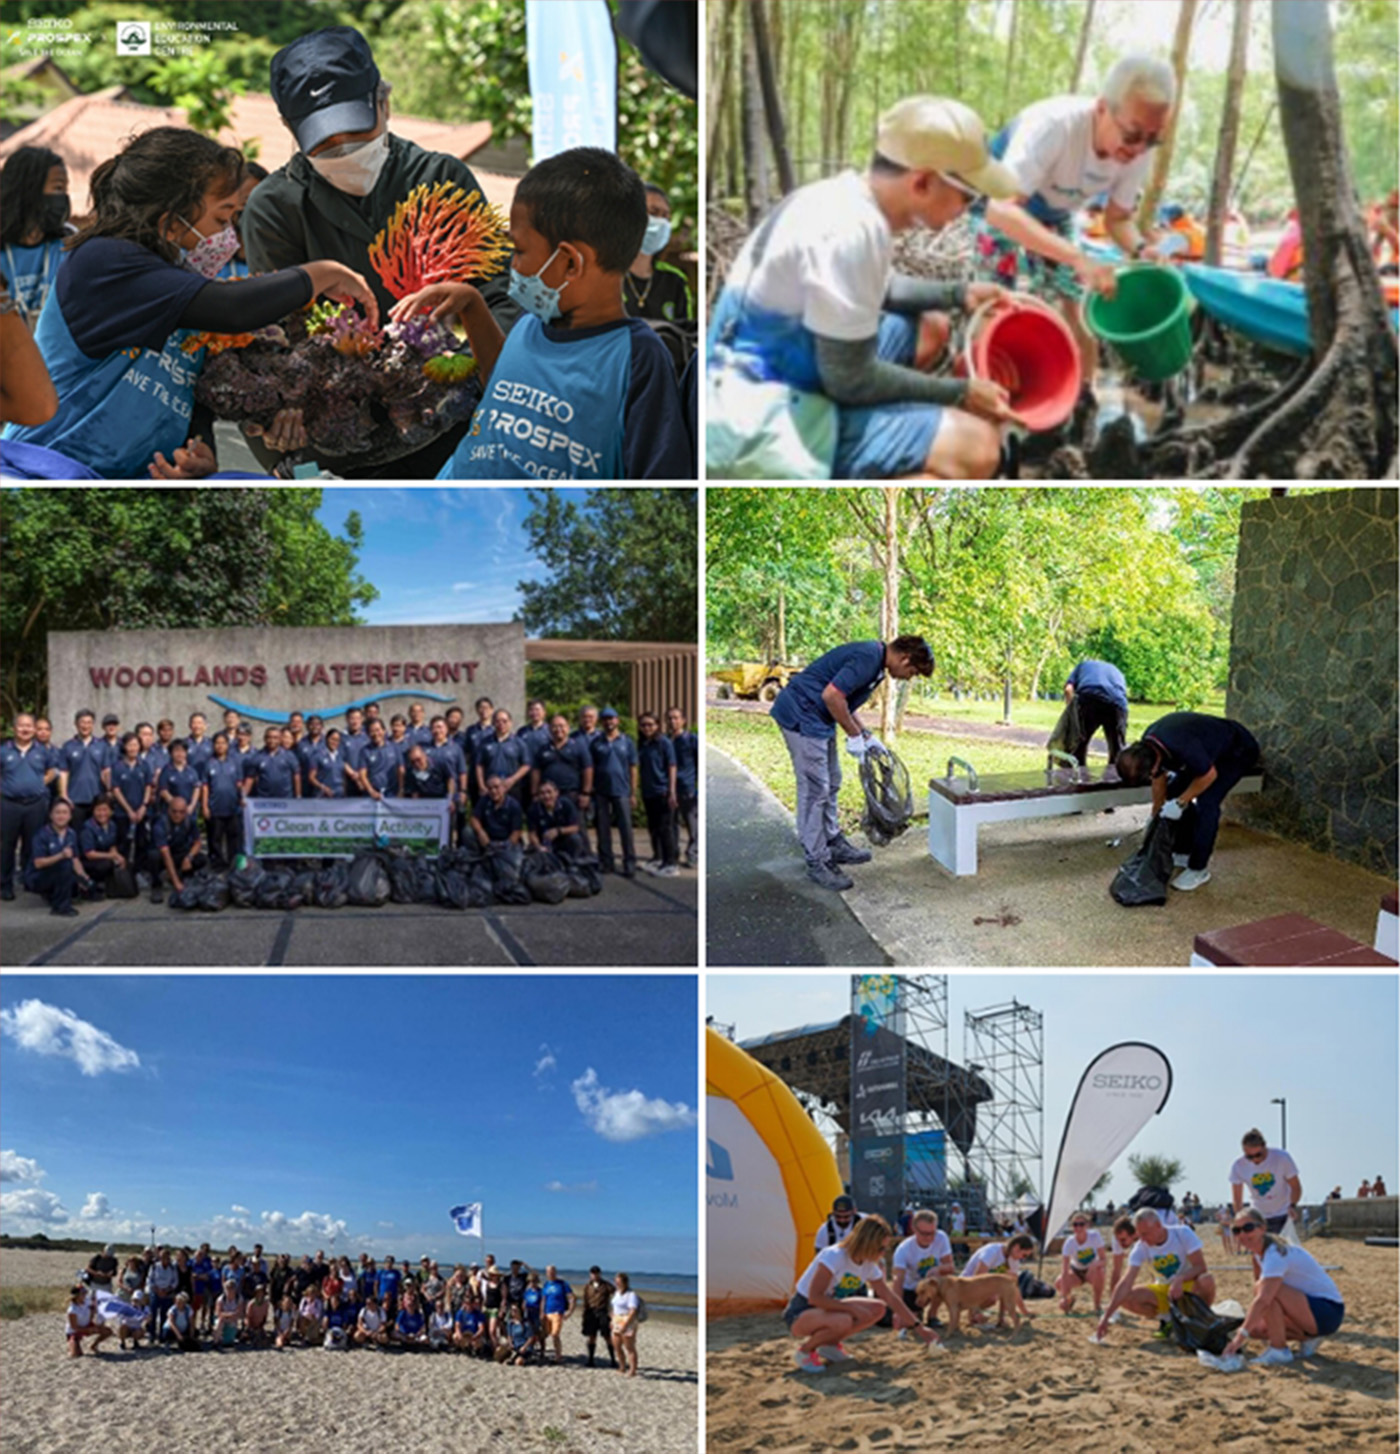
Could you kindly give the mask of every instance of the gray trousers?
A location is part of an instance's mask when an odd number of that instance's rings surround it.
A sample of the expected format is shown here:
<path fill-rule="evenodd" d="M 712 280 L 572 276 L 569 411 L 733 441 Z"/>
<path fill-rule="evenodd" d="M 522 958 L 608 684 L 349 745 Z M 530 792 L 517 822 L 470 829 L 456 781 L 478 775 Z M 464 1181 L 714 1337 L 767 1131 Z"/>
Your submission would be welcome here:
<path fill-rule="evenodd" d="M 808 865 L 824 864 L 829 855 L 829 845 L 840 833 L 836 798 L 842 780 L 838 739 L 810 737 L 779 727 L 792 760 L 796 782 L 796 814 L 798 834 Z"/>

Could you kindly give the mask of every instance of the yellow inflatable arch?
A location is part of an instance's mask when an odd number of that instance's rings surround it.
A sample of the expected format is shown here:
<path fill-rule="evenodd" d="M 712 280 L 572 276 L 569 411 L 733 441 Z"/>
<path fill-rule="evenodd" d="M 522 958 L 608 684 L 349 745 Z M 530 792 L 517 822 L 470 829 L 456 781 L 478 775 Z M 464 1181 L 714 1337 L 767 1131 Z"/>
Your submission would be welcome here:
<path fill-rule="evenodd" d="M 707 1311 L 716 1315 L 733 1314 L 783 1306 L 813 1255 L 813 1240 L 833 1201 L 843 1190 L 833 1153 L 785 1083 L 741 1049 L 711 1029 L 707 1031 Z"/>

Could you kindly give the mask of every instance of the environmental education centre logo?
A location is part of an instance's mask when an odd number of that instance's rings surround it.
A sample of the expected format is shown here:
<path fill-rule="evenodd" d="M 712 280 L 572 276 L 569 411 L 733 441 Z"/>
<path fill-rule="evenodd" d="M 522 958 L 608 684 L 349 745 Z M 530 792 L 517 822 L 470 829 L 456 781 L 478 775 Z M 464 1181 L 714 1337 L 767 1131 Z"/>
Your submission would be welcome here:
<path fill-rule="evenodd" d="M 147 21 L 134 20 L 119 22 L 117 26 L 117 54 L 123 56 L 148 55 L 152 54 L 151 24 Z"/>

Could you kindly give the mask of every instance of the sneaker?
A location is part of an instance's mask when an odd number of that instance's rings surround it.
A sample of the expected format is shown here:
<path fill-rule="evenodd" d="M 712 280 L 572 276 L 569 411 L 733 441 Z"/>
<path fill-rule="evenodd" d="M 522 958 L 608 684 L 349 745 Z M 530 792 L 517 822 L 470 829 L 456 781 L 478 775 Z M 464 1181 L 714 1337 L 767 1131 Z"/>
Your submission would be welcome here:
<path fill-rule="evenodd" d="M 1317 1352 L 1322 1341 L 1321 1337 L 1314 1337 L 1302 1341 L 1299 1345 L 1297 1357 L 1306 1358 L 1314 1356 Z"/>
<path fill-rule="evenodd" d="M 1251 1366 L 1270 1366 L 1291 1364 L 1293 1357 L 1292 1353 L 1286 1348 L 1269 1347 L 1258 1357 L 1251 1360 Z"/>
<path fill-rule="evenodd" d="M 844 891 L 854 887 L 853 881 L 828 861 L 818 864 L 809 864 L 807 868 L 807 877 L 818 886 L 837 891 Z"/>
<path fill-rule="evenodd" d="M 1175 877 L 1172 881 L 1172 887 L 1182 891 L 1191 891 L 1197 889 L 1210 881 L 1211 876 L 1208 870 L 1195 870 L 1188 867 Z"/>
<path fill-rule="evenodd" d="M 1189 864 L 1189 855 L 1182 853 L 1173 853 L 1172 860 L 1174 868 L 1181 869 L 1186 869 Z"/>
<path fill-rule="evenodd" d="M 1117 1309 L 1109 1319 L 1110 1325 L 1123 1323 L 1124 1317 L 1122 1309 Z"/>
<path fill-rule="evenodd" d="M 52 909 L 51 914 L 62 917 L 71 917 L 78 916 L 80 912 L 76 906 L 70 905 L 63 909 Z"/>
<path fill-rule="evenodd" d="M 1155 1340 L 1167 1341 L 1171 1340 L 1173 1335 L 1171 1326 L 1169 1322 L 1165 1320 L 1160 1320 L 1158 1327 L 1152 1335 Z"/>
<path fill-rule="evenodd" d="M 854 1361 L 853 1356 L 847 1352 L 841 1343 L 833 1345 L 820 1346 L 817 1351 L 821 1358 L 827 1363 L 836 1363 Z"/>
<path fill-rule="evenodd" d="M 150 896 L 150 902 L 155 905 L 161 905 L 164 901 L 164 894 L 162 889 L 157 885 L 152 888 Z"/>
<path fill-rule="evenodd" d="M 650 861 L 637 864 L 637 866 L 640 871 L 653 876 L 659 874 L 662 866 L 659 861 Z"/>
<path fill-rule="evenodd" d="M 828 842 L 829 861 L 835 864 L 862 864 L 872 861 L 872 853 L 868 850 L 858 848 L 847 840 L 843 833 Z"/>
<path fill-rule="evenodd" d="M 794 1352 L 794 1361 L 799 1372 L 806 1374 L 819 1374 L 825 1371 L 825 1364 L 814 1355 L 805 1353 L 799 1349 Z"/>
<path fill-rule="evenodd" d="M 671 878 L 679 876 L 679 867 L 671 863 L 671 865 L 666 865 L 655 871 L 657 876 Z"/>

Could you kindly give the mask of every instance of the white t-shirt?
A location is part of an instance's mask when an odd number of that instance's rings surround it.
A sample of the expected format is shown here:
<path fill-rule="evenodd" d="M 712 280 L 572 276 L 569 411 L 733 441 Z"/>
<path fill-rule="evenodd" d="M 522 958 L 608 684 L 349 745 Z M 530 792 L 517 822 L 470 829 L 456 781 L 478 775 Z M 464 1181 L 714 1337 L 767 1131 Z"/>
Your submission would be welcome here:
<path fill-rule="evenodd" d="M 81 1329 L 89 1327 L 92 1321 L 93 1309 L 90 1301 L 79 1304 L 69 1304 L 67 1313 L 74 1317 L 76 1326 Z"/>
<path fill-rule="evenodd" d="M 639 1297 L 634 1291 L 614 1292 L 610 1300 L 611 1318 L 615 1321 L 620 1321 L 639 1309 Z M 635 1327 L 635 1323 L 629 1326 L 629 1331 Z"/>
<path fill-rule="evenodd" d="M 819 1252 L 834 1245 L 846 1236 L 855 1226 L 859 1217 L 843 1228 L 834 1223 L 829 1215 L 819 1226 L 814 1239 L 814 1249 Z"/>
<path fill-rule="evenodd" d="M 383 1324 L 383 1315 L 378 1309 L 367 1306 L 361 1310 L 359 1318 L 360 1327 L 371 1335 L 378 1332 Z"/>
<path fill-rule="evenodd" d="M 966 1214 L 961 1208 L 953 1209 L 951 1220 L 953 1235 L 963 1235 L 966 1230 Z"/>
<path fill-rule="evenodd" d="M 1281 1278 L 1284 1285 L 1311 1297 L 1321 1298 L 1340 1303 L 1344 1300 L 1335 1283 L 1310 1254 L 1302 1247 L 1290 1247 L 1285 1255 L 1273 1247 L 1266 1247 L 1261 1263 L 1260 1274 L 1263 1278 Z"/>
<path fill-rule="evenodd" d="M 1266 1217 L 1275 1217 L 1285 1214 L 1292 1204 L 1292 1194 L 1286 1178 L 1298 1176 L 1298 1170 L 1291 1156 L 1284 1150 L 1267 1147 L 1267 1154 L 1261 1162 L 1255 1163 L 1242 1156 L 1233 1163 L 1230 1174 L 1230 1184 L 1243 1187 L 1253 1208 Z"/>
<path fill-rule="evenodd" d="M 863 1295 L 867 1283 L 884 1278 L 884 1267 L 878 1262 L 859 1264 L 854 1262 L 843 1247 L 836 1246 L 825 1249 L 816 1256 L 798 1280 L 796 1292 L 805 1297 L 809 1296 L 817 1269 L 822 1266 L 830 1270 L 831 1277 L 825 1294 L 834 1299 Z"/>
<path fill-rule="evenodd" d="M 960 1275 L 966 1277 L 992 1272 L 1008 1267 L 1004 1243 L 988 1242 L 971 1256 Z"/>
<path fill-rule="evenodd" d="M 1185 1224 L 1177 1224 L 1165 1228 L 1166 1240 L 1159 1246 L 1150 1246 L 1140 1238 L 1133 1246 L 1129 1254 L 1129 1265 L 1134 1268 L 1149 1267 L 1156 1281 L 1169 1282 L 1180 1273 L 1186 1272 L 1190 1255 L 1202 1252 L 1202 1244 L 1198 1236 Z"/>
<path fill-rule="evenodd" d="M 864 177 L 853 170 L 804 186 L 791 195 L 768 236 L 756 275 L 751 275 L 751 249 L 762 228 L 751 238 L 729 275 L 725 290 L 744 296 L 745 310 L 756 308 L 796 320 L 811 333 L 846 342 L 871 338 L 878 332 L 882 306 L 893 266 L 893 234 Z"/>
<path fill-rule="evenodd" d="M 946 1233 L 939 1228 L 928 1248 L 921 1248 L 915 1236 L 911 1235 L 900 1243 L 893 1257 L 893 1268 L 904 1273 L 903 1288 L 911 1290 L 920 1279 L 936 1270 L 941 1260 L 952 1255 L 951 1243 Z"/>
<path fill-rule="evenodd" d="M 1024 196 L 1039 199 L 1040 205 L 1058 213 L 1073 213 L 1099 194 L 1106 193 L 1110 202 L 1130 211 L 1136 207 L 1154 160 L 1150 151 L 1127 163 L 1097 156 L 1092 142 L 1096 99 L 1076 96 L 1051 97 L 1026 107 L 1014 121 L 1002 161 L 1018 176 Z"/>
<path fill-rule="evenodd" d="M 1089 1228 L 1083 1243 L 1079 1242 L 1072 1233 L 1064 1241 L 1062 1253 L 1078 1271 L 1086 1271 L 1104 1256 L 1104 1243 L 1101 1235 L 1095 1228 Z"/>

